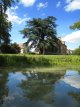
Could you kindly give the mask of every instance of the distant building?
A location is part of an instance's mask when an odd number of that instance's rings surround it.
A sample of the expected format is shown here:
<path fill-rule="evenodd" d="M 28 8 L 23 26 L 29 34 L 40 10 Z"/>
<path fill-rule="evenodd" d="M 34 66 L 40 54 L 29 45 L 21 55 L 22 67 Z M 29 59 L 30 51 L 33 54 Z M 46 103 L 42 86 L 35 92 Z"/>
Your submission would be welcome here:
<path fill-rule="evenodd" d="M 27 53 L 27 48 L 26 43 L 20 43 L 18 44 L 21 50 L 20 51 L 21 54 L 26 53 Z"/>
<path fill-rule="evenodd" d="M 67 46 L 66 46 L 64 41 L 61 41 L 59 38 L 57 43 L 58 44 L 56 44 L 52 47 L 48 47 L 50 48 L 45 50 L 45 54 L 49 54 L 60 55 L 66 55 L 67 53 Z"/>
<path fill-rule="evenodd" d="M 20 53 L 24 53 L 24 48 L 23 43 L 21 43 L 17 45 L 20 47 Z"/>
<path fill-rule="evenodd" d="M 73 50 L 69 49 L 67 49 L 67 54 L 69 55 L 73 53 Z"/>
<path fill-rule="evenodd" d="M 67 54 L 67 46 L 66 46 L 64 41 L 61 41 L 60 38 L 58 42 L 59 50 L 58 54 L 65 55 Z"/>
<path fill-rule="evenodd" d="M 50 47 L 46 49 L 45 50 L 44 54 L 49 54 L 47 55 L 53 54 L 57 55 L 61 54 L 59 55 L 64 55 L 68 54 L 67 46 L 65 44 L 65 42 L 64 42 L 59 39 L 57 44 L 56 44 L 52 47 Z M 28 49 L 26 43 L 20 43 L 19 46 L 21 49 L 20 53 L 23 53 L 21 54 L 26 53 L 28 52 Z M 33 52 L 37 54 L 41 53 L 40 52 L 38 48 L 32 50 L 35 50 Z"/>

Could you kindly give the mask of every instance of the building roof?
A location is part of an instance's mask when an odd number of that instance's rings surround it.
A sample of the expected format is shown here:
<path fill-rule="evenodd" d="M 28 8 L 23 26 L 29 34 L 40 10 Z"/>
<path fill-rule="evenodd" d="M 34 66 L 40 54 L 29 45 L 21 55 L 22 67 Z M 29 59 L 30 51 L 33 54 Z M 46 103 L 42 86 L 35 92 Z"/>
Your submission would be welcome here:
<path fill-rule="evenodd" d="M 24 45 L 23 43 L 19 43 L 18 46 L 22 49 L 24 48 L 23 44 Z"/>

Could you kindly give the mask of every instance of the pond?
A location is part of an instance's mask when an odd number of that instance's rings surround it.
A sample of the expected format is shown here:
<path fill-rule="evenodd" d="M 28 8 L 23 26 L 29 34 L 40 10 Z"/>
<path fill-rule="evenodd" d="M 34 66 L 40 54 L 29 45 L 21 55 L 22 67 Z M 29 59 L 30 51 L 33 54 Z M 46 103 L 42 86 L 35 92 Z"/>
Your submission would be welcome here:
<path fill-rule="evenodd" d="M 18 71 L 16 72 L 12 71 L 8 72 L 0 71 L 0 107 L 80 107 L 80 75 L 79 71 L 75 70 L 73 70 L 67 69 L 69 70 L 65 70 L 63 73 L 57 72 L 40 72 L 32 70 L 29 70 L 25 72 Z"/>

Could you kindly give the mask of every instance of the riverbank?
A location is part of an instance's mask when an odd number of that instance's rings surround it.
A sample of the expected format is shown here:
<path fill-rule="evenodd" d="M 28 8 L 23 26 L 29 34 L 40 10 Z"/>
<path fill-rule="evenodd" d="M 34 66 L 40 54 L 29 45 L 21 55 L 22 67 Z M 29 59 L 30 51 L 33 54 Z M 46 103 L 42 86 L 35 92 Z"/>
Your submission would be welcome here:
<path fill-rule="evenodd" d="M 72 55 L 27 55 L 23 54 L 25 55 L 17 54 L 0 54 L 0 66 L 3 67 L 7 67 L 5 66 L 9 67 L 7 66 L 23 67 L 45 67 L 52 66 L 50 67 L 59 66 L 72 66 L 76 65 L 76 66 L 80 65 L 80 56 Z"/>

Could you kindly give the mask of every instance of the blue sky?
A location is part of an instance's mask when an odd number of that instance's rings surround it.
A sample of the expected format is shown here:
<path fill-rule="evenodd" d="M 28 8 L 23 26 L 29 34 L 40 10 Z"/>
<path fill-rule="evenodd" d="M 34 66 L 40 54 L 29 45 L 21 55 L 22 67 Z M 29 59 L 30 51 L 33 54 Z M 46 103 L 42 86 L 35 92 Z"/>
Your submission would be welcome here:
<path fill-rule="evenodd" d="M 48 16 L 53 16 L 57 18 L 56 24 L 58 25 L 56 29 L 57 31 L 57 37 L 61 37 L 62 40 L 65 41 L 66 45 L 67 45 L 68 49 L 73 49 L 77 48 L 80 44 L 80 31 L 78 30 L 72 30 L 68 27 L 71 25 L 75 22 L 80 20 L 80 0 L 21 0 L 19 1 L 21 2 L 17 3 L 10 8 L 8 9 L 6 13 L 8 14 L 8 20 L 11 21 L 13 26 L 12 27 L 11 36 L 12 34 L 11 38 L 12 42 L 22 43 L 26 41 L 28 39 L 22 39 L 23 35 L 21 35 L 19 31 L 22 30 L 25 26 L 26 25 L 26 21 L 27 21 L 33 18 L 44 18 Z"/>

